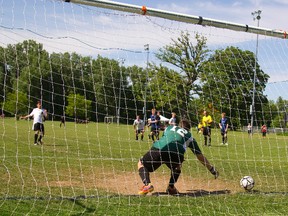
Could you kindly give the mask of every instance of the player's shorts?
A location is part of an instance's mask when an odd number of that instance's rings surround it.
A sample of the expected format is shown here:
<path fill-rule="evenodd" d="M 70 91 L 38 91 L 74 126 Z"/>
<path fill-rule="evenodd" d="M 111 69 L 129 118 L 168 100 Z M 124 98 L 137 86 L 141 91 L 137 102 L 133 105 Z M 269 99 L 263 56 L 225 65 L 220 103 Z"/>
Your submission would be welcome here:
<path fill-rule="evenodd" d="M 160 128 L 151 127 L 151 132 L 155 133 L 155 134 L 159 133 L 160 129 Z"/>
<path fill-rule="evenodd" d="M 143 129 L 137 129 L 136 132 L 138 134 L 143 132 L 145 130 Z"/>
<path fill-rule="evenodd" d="M 43 133 L 44 136 L 44 124 L 40 123 L 35 123 L 33 126 L 33 130 L 35 131 L 39 131 Z"/>
<path fill-rule="evenodd" d="M 221 135 L 224 136 L 225 136 L 225 133 L 227 136 L 227 130 L 226 132 L 221 130 Z"/>
<path fill-rule="evenodd" d="M 211 130 L 210 127 L 203 127 L 203 135 L 210 135 L 211 134 Z"/>
<path fill-rule="evenodd" d="M 171 169 L 173 169 L 178 166 L 182 164 L 184 160 L 184 156 L 185 155 L 174 152 L 162 151 L 158 149 L 152 147 L 140 160 L 145 168 L 150 172 L 152 172 L 158 169 L 162 164 L 166 164 L 167 167 Z"/>

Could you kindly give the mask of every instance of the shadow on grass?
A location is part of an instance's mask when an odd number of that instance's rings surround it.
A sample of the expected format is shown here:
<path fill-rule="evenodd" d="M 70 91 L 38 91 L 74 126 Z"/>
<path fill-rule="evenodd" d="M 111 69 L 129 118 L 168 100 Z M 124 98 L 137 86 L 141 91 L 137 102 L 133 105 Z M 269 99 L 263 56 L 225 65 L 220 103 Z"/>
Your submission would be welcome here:
<path fill-rule="evenodd" d="M 229 190 L 220 190 L 214 191 L 198 190 L 186 190 L 188 191 L 184 193 L 180 193 L 172 196 L 180 196 L 197 197 L 208 196 L 215 195 L 230 194 L 231 191 Z M 169 194 L 165 192 L 155 192 L 151 194 L 154 196 L 169 196 Z"/>

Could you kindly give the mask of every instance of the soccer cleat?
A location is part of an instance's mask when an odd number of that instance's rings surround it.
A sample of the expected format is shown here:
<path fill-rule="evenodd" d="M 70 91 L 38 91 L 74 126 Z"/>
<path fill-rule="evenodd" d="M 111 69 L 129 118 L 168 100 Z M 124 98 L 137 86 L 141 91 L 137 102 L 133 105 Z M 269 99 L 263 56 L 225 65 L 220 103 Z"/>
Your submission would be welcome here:
<path fill-rule="evenodd" d="M 228 146 L 228 143 L 223 144 L 227 146 Z"/>
<path fill-rule="evenodd" d="M 153 185 L 149 184 L 148 185 L 144 185 L 138 193 L 140 195 L 145 195 L 150 192 L 152 192 L 154 189 Z"/>
<path fill-rule="evenodd" d="M 34 145 L 38 145 L 38 143 L 34 143 Z"/>
<path fill-rule="evenodd" d="M 166 190 L 166 192 L 170 195 L 174 195 L 179 194 L 179 192 L 176 188 L 175 186 L 168 186 Z"/>

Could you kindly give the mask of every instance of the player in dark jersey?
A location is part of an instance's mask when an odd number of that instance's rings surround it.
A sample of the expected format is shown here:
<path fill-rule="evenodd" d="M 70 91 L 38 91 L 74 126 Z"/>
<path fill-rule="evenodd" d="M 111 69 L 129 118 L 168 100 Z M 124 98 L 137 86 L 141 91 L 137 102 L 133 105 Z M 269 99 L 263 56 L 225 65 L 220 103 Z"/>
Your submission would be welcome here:
<path fill-rule="evenodd" d="M 190 132 L 190 123 L 186 120 L 181 120 L 178 126 L 168 126 L 165 131 L 161 139 L 154 142 L 152 148 L 139 160 L 138 164 L 138 168 L 139 174 L 144 185 L 139 192 L 140 195 L 144 195 L 155 190 L 150 180 L 150 172 L 157 170 L 164 163 L 171 171 L 171 175 L 167 189 L 166 193 L 173 195 L 179 193 L 174 185 L 177 181 L 181 173 L 181 169 L 184 159 L 184 155 L 187 148 L 190 148 L 200 162 L 217 178 L 219 174 L 217 170 L 209 162 L 202 153 L 196 141 L 192 136 Z"/>
<path fill-rule="evenodd" d="M 224 112 L 221 114 L 222 116 L 220 120 L 219 125 L 221 133 L 222 139 L 222 144 L 224 145 L 228 145 L 228 141 L 227 143 L 228 140 L 227 135 L 229 123 L 228 125 L 228 119 L 226 117 L 226 113 Z"/>
<path fill-rule="evenodd" d="M 151 137 L 154 143 L 155 140 L 154 135 L 158 141 L 159 137 L 160 123 L 160 115 L 158 115 L 156 114 L 156 110 L 154 107 L 151 111 L 151 114 L 149 122 L 148 122 L 151 128 L 151 129 L 149 136 L 149 140 Z"/>

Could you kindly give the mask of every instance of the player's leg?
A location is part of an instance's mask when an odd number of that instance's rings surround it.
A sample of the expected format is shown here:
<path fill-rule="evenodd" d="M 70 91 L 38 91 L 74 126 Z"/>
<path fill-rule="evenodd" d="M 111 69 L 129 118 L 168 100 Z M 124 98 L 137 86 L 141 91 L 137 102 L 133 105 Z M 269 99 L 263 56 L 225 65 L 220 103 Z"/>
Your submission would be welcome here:
<path fill-rule="evenodd" d="M 138 140 L 138 136 L 139 130 L 137 129 L 136 128 L 135 133 L 136 140 Z"/>
<path fill-rule="evenodd" d="M 207 146 L 207 135 L 208 137 L 207 127 L 204 127 L 203 130 L 204 141 L 204 145 Z"/>
<path fill-rule="evenodd" d="M 225 131 L 221 131 L 222 141 L 223 146 L 225 143 Z"/>
<path fill-rule="evenodd" d="M 44 135 L 44 124 L 39 124 L 39 130 L 40 134 L 39 132 L 40 135 L 38 139 L 38 142 L 42 145 L 43 144 L 42 139 Z"/>
<path fill-rule="evenodd" d="M 225 139 L 225 145 L 228 145 L 228 138 L 227 133 L 226 131 L 224 135 Z"/>
<path fill-rule="evenodd" d="M 40 130 L 39 123 L 36 123 L 33 125 L 33 129 L 35 133 L 34 134 L 34 145 L 38 145 L 38 135 Z"/>
<path fill-rule="evenodd" d="M 34 145 L 38 145 L 37 141 L 38 139 L 38 135 L 39 131 L 35 131 L 34 136 Z"/>
<path fill-rule="evenodd" d="M 208 131 L 208 140 L 209 138 L 208 142 L 208 146 L 211 146 L 211 128 L 209 127 L 207 127 Z"/>
<path fill-rule="evenodd" d="M 156 140 L 159 140 L 160 129 L 158 128 L 156 128 L 154 133 L 155 133 Z"/>
<path fill-rule="evenodd" d="M 154 140 L 155 142 L 154 134 L 155 136 L 155 128 L 151 127 L 151 131 L 150 134 L 153 142 Z"/>
<path fill-rule="evenodd" d="M 139 192 L 138 194 L 141 195 L 145 195 L 148 193 L 153 191 L 154 189 L 153 185 L 151 183 L 150 176 L 150 172 L 152 172 L 159 168 L 161 165 L 161 159 L 160 155 L 159 150 L 150 150 L 139 160 L 138 165 L 138 169 L 140 177 L 144 185 L 143 186 Z"/>
<path fill-rule="evenodd" d="M 179 177 L 181 173 L 182 164 L 184 160 L 184 159 L 183 155 L 180 155 L 176 153 L 168 153 L 169 159 L 168 158 L 169 162 L 167 164 L 167 162 L 165 163 L 167 167 L 171 170 L 171 173 L 169 183 L 166 192 L 171 195 L 179 194 L 178 190 L 176 189 L 175 184 L 178 180 Z M 161 157 L 165 158 L 165 155 Z M 165 160 L 167 160 L 166 158 Z"/>
<path fill-rule="evenodd" d="M 141 130 L 141 141 L 143 141 L 144 135 L 144 130 Z"/>

